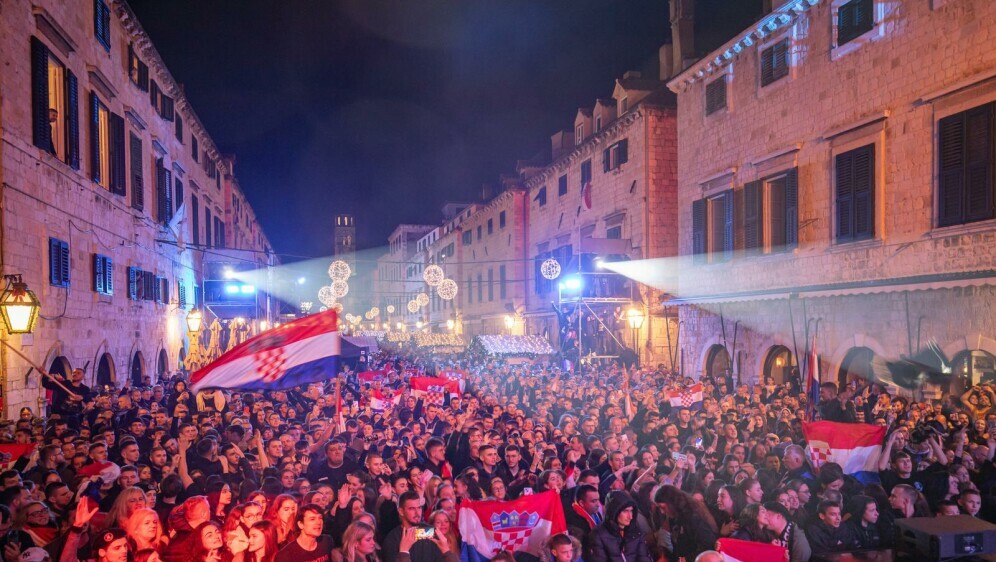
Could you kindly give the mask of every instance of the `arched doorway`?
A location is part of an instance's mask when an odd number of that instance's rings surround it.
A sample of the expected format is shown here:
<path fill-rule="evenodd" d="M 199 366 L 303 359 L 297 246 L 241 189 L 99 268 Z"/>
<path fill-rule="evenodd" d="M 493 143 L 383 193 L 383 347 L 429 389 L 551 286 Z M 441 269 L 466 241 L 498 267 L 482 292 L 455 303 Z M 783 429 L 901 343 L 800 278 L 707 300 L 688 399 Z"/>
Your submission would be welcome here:
<path fill-rule="evenodd" d="M 167 353 L 165 349 L 161 349 L 157 361 L 157 380 L 165 380 L 168 369 L 168 357 Z"/>
<path fill-rule="evenodd" d="M 791 351 L 786 347 L 781 345 L 777 345 L 770 348 L 764 361 L 763 374 L 764 378 L 772 380 L 772 384 L 779 385 L 785 384 L 789 381 L 792 367 L 792 356 Z"/>
<path fill-rule="evenodd" d="M 100 388 L 113 387 L 115 384 L 115 376 L 113 362 L 109 353 L 104 353 L 100 358 L 98 362 L 96 374 L 96 385 Z"/>
<path fill-rule="evenodd" d="M 144 372 L 144 359 L 142 354 L 140 351 L 136 351 L 132 359 L 130 369 L 130 378 L 132 386 L 135 387 L 143 386 Z"/>
<path fill-rule="evenodd" d="M 713 377 L 728 375 L 732 373 L 732 364 L 730 356 L 725 347 L 717 344 L 712 346 L 708 352 L 705 367 L 705 375 Z"/>
<path fill-rule="evenodd" d="M 988 383 L 996 382 L 996 356 L 982 350 L 964 350 L 952 359 L 952 374 L 947 391 L 953 395 L 960 395 L 970 386 Z"/>
<path fill-rule="evenodd" d="M 868 381 L 874 381 L 872 363 L 874 357 L 874 353 L 870 348 L 864 347 L 853 347 L 845 355 L 840 367 L 837 378 L 838 388 L 843 388 L 852 381 L 857 380 L 859 386 Z"/>

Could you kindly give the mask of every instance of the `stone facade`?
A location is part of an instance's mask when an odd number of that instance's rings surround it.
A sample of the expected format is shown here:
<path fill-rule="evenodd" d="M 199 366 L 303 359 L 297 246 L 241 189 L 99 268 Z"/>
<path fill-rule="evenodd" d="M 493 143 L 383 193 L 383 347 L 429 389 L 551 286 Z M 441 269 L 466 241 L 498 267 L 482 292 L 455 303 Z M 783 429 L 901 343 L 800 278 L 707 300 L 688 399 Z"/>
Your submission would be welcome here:
<path fill-rule="evenodd" d="M 993 321 L 996 219 L 992 214 L 992 164 L 988 170 L 988 202 L 982 203 L 983 220 L 945 220 L 941 202 L 941 120 L 996 101 L 996 55 L 991 48 L 996 28 L 996 4 L 982 0 L 903 2 L 870 1 L 876 18 L 864 32 L 837 26 L 842 0 L 790 0 L 668 83 L 678 95 L 680 247 L 684 259 L 674 261 L 678 281 L 664 288 L 679 298 L 683 326 L 680 344 L 685 374 L 695 375 L 724 368 L 724 348 L 744 382 L 770 374 L 773 354 L 788 347 L 793 365 L 815 339 L 823 380 L 844 380 L 857 354 L 889 359 L 915 353 L 931 339 L 953 359 L 996 353 L 996 328 Z M 993 367 L 988 359 L 969 366 L 976 379 Z M 707 107 L 707 97 L 725 90 L 725 102 Z M 759 193 L 759 219 L 752 219 L 751 193 Z M 991 163 L 993 143 L 991 112 L 987 140 Z M 787 195 L 791 182 L 798 193 L 794 207 Z"/>
<path fill-rule="evenodd" d="M 0 255 L 4 274 L 20 274 L 42 303 L 41 317 L 33 335 L 3 337 L 46 370 L 86 369 L 86 384 L 119 385 L 128 380 L 155 380 L 158 374 L 177 370 L 187 347 L 185 316 L 198 299 L 207 247 L 225 246 L 250 252 L 263 265 L 271 261 L 272 250 L 233 174 L 234 160 L 221 155 L 126 3 L 118 1 L 70 2 L 12 0 L 0 9 L 0 101 L 2 208 L 0 219 Z M 4 405 L 8 416 L 22 406 L 41 408 L 45 396 L 37 372 L 30 373 L 27 363 L 5 349 L 2 354 Z M 129 298 L 129 268 L 138 268 L 155 276 L 156 297 L 150 300 Z M 38 143 L 38 129 L 48 129 L 52 144 Z M 100 278 L 94 267 L 111 262 L 110 273 Z M 44 114 L 47 106 L 58 110 L 53 125 Z"/>

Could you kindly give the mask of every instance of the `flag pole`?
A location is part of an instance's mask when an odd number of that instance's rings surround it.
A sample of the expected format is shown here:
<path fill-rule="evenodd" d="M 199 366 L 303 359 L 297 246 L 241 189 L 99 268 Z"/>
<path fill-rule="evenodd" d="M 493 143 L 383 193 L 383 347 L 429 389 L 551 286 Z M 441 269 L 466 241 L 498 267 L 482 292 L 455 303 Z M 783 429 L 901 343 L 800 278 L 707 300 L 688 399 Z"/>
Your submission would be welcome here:
<path fill-rule="evenodd" d="M 23 353 L 4 340 L 0 340 L 2 344 L 25 361 L 32 367 L 44 376 L 48 377 L 55 384 L 71 395 L 79 395 L 68 388 L 52 375 L 29 358 Z"/>
<path fill-rule="evenodd" d="M 344 421 L 342 409 L 341 384 L 341 377 L 337 373 L 336 380 L 335 392 L 337 408 L 336 406 L 337 424 L 337 428 L 340 434 L 344 432 Z"/>

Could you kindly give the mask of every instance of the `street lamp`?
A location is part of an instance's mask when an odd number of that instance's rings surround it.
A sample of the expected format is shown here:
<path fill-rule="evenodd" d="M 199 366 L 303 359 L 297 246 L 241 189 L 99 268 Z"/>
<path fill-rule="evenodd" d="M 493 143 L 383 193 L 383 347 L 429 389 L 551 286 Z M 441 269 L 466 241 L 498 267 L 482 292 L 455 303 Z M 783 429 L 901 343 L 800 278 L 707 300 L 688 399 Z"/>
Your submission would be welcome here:
<path fill-rule="evenodd" d="M 504 315 L 504 323 L 508 331 L 508 334 L 511 335 L 513 326 L 515 322 L 514 318 L 510 315 Z"/>
<path fill-rule="evenodd" d="M 452 332 L 453 331 L 455 327 L 455 323 L 453 319 L 448 319 L 446 323 L 447 329 Z"/>
<path fill-rule="evenodd" d="M 3 275 L 8 285 L 0 296 L 0 310 L 6 330 L 11 334 L 30 334 L 33 330 L 40 311 L 40 303 L 36 296 L 21 279 L 21 275 Z"/>
<path fill-rule="evenodd" d="M 627 320 L 633 332 L 633 345 L 637 358 L 637 369 L 640 365 L 640 351 L 638 343 L 638 332 L 645 320 L 645 316 L 641 309 L 632 306 L 626 313 Z"/>
<path fill-rule="evenodd" d="M 190 349 L 187 354 L 184 361 L 184 366 L 188 371 L 192 372 L 200 368 L 203 361 L 200 338 L 200 332 L 203 321 L 202 312 L 195 308 L 190 311 L 186 317 L 186 322 L 188 330 L 188 338 L 190 342 Z"/>
<path fill-rule="evenodd" d="M 422 329 L 424 324 L 423 323 L 420 319 L 416 323 L 416 328 L 420 330 Z"/>

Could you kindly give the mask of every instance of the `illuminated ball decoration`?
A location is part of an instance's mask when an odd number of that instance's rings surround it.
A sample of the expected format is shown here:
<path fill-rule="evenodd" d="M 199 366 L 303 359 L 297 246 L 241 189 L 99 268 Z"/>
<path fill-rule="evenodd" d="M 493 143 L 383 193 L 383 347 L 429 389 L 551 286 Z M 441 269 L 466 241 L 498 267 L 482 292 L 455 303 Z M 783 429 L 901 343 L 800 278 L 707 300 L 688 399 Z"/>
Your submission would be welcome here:
<path fill-rule="evenodd" d="M 438 296 L 442 299 L 447 301 L 452 300 L 456 296 L 458 289 L 457 283 L 451 279 L 445 279 L 436 288 Z"/>
<path fill-rule="evenodd" d="M 372 312 L 368 311 L 364 314 L 364 316 L 367 320 L 371 320 L 374 316 L 373 316 Z"/>
<path fill-rule="evenodd" d="M 320 312 L 324 312 L 328 310 L 328 308 L 324 306 L 323 306 L 321 307 L 320 308 Z"/>
<path fill-rule="evenodd" d="M 346 281 L 351 274 L 351 269 L 348 263 L 343 260 L 334 260 L 331 264 L 328 270 L 328 274 L 333 281 Z"/>
<path fill-rule="evenodd" d="M 558 261 L 554 258 L 548 258 L 541 264 L 541 268 L 540 270 L 543 277 L 549 280 L 557 279 L 561 272 L 561 267 Z"/>
<path fill-rule="evenodd" d="M 331 285 L 331 290 L 333 295 L 337 298 L 341 298 L 347 295 L 349 290 L 349 286 L 347 282 L 340 280 L 335 280 Z"/>
<path fill-rule="evenodd" d="M 386 310 L 388 314 L 392 314 L 395 312 L 395 308 L 394 305 L 388 305 L 386 308 Z"/>
<path fill-rule="evenodd" d="M 434 287 L 440 284 L 445 278 L 445 273 L 441 267 L 437 265 L 430 265 L 423 271 L 423 279 L 430 287 Z"/>
<path fill-rule="evenodd" d="M 414 313 L 418 312 L 419 308 L 419 303 L 415 300 L 410 300 L 407 304 L 407 308 L 410 313 Z"/>
<path fill-rule="evenodd" d="M 430 300 L 428 294 L 424 293 L 419 293 L 416 297 L 416 302 L 419 307 L 428 305 Z"/>
<path fill-rule="evenodd" d="M 380 313 L 380 309 L 376 306 L 371 308 L 370 312 L 372 316 L 373 317 L 378 317 Z"/>
<path fill-rule="evenodd" d="M 332 307 L 337 313 L 341 313 L 343 311 L 343 307 L 342 303 L 341 303 L 336 302 Z"/>
<path fill-rule="evenodd" d="M 333 288 L 329 286 L 324 286 L 319 289 L 318 294 L 318 299 L 321 303 L 327 307 L 332 306 L 336 300 L 336 296 L 333 291 Z"/>

